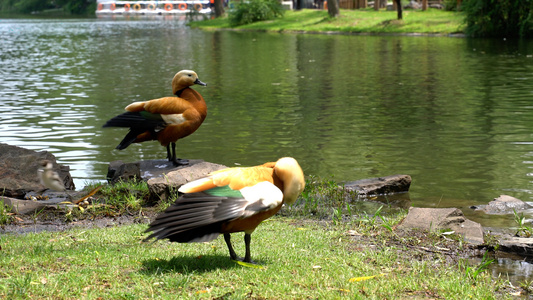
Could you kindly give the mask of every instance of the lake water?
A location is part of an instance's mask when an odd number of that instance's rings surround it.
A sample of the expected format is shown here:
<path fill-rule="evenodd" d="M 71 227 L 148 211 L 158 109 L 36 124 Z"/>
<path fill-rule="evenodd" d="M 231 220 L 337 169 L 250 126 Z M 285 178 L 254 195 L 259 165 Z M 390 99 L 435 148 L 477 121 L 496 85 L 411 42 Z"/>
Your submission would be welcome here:
<path fill-rule="evenodd" d="M 287 156 L 297 157 L 306 174 L 335 179 L 340 182 L 396 174 L 409 174 L 413 180 L 409 196 L 412 205 L 422 207 L 459 207 L 470 218 L 486 226 L 509 227 L 515 225 L 512 217 L 488 217 L 469 210 L 470 205 L 485 204 L 501 194 L 508 194 L 529 202 L 533 201 L 533 45 L 532 41 L 489 40 L 441 37 L 314 35 L 223 31 L 211 32 L 188 28 L 183 20 L 162 18 L 149 20 L 109 19 L 2 19 L 0 25 L 0 142 L 32 149 L 51 151 L 62 164 L 69 165 L 78 190 L 88 182 L 105 180 L 108 162 L 116 160 L 133 161 L 165 158 L 165 149 L 155 142 L 133 145 L 122 151 L 113 149 L 127 132 L 123 129 L 102 129 L 105 121 L 121 112 L 128 103 L 171 95 L 170 81 L 180 69 L 194 69 L 208 87 L 195 87 L 204 97 L 208 105 L 208 118 L 196 133 L 178 142 L 178 157 L 199 159 L 227 165 L 253 165 Z"/>

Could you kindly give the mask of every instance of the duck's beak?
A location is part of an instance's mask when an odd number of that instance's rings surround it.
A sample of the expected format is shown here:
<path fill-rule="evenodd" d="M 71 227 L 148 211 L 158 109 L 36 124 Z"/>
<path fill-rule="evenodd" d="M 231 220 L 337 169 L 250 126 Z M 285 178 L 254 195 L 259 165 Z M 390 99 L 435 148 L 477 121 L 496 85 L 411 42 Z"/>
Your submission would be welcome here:
<path fill-rule="evenodd" d="M 207 84 L 201 81 L 197 78 L 194 83 L 194 84 L 203 85 L 201 86 L 206 86 Z"/>

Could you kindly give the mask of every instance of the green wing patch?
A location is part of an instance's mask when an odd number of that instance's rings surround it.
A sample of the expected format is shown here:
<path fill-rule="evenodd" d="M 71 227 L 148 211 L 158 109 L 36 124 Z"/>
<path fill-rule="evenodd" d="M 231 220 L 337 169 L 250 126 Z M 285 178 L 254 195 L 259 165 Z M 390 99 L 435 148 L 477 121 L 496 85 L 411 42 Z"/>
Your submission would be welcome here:
<path fill-rule="evenodd" d="M 144 119 L 159 121 L 163 121 L 161 114 L 157 114 L 151 113 L 147 111 L 141 111 L 140 113 L 142 117 L 146 118 Z"/>
<path fill-rule="evenodd" d="M 243 196 L 239 190 L 233 190 L 227 186 L 222 186 L 224 187 L 217 187 L 207 190 L 206 193 L 207 193 L 214 196 L 230 197 L 239 198 L 243 198 Z"/>

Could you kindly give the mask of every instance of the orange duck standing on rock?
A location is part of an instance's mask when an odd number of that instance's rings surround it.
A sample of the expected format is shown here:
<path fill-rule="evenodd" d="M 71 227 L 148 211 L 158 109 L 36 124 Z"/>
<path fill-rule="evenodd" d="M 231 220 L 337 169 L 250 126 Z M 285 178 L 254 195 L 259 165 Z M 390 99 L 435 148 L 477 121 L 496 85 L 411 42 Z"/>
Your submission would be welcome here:
<path fill-rule="evenodd" d="M 168 239 L 173 242 L 185 243 L 192 242 L 206 242 L 215 239 L 218 235 L 223 234 L 232 260 L 236 260 L 237 256 L 231 244 L 230 233 L 245 232 L 244 238 L 246 250 L 243 262 L 251 262 L 250 246 L 252 233 L 261 222 L 277 213 L 284 204 L 293 204 L 305 187 L 305 181 L 303 172 L 297 161 L 290 157 L 284 157 L 276 161 L 253 167 L 239 167 L 225 169 L 213 172 L 204 178 L 193 181 L 181 186 L 178 191 L 184 194 L 178 198 L 176 202 L 155 218 L 147 230 L 153 232 L 146 240 L 153 238 L 160 239 Z"/>
<path fill-rule="evenodd" d="M 125 108 L 126 112 L 111 119 L 105 123 L 103 127 L 124 127 L 129 128 L 129 132 L 119 144 L 116 148 L 120 150 L 127 148 L 130 144 L 153 140 L 158 140 L 162 146 L 167 147 L 167 158 L 176 166 L 189 164 L 187 160 L 180 159 L 176 157 L 176 141 L 193 133 L 198 129 L 205 119 L 207 114 L 207 106 L 202 96 L 196 91 L 190 87 L 196 84 L 206 86 L 204 82 L 200 81 L 196 73 L 190 70 L 182 70 L 175 75 L 172 81 L 172 87 L 173 93 L 177 97 L 167 97 L 141 102 L 136 102 L 129 105 Z"/>

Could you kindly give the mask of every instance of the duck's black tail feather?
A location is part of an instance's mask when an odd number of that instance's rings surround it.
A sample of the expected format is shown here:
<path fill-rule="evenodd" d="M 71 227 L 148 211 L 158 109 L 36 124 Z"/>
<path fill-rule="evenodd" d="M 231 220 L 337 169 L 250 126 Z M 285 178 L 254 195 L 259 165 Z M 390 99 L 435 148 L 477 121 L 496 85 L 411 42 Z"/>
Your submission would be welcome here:
<path fill-rule="evenodd" d="M 163 128 L 164 124 L 161 120 L 149 119 L 145 118 L 140 112 L 126 112 L 107 121 L 102 127 L 123 127 L 131 129 L 124 138 L 119 144 L 116 148 L 120 150 L 127 148 L 131 143 L 133 143 L 138 135 L 147 131 L 153 132 L 154 133 Z"/>
<path fill-rule="evenodd" d="M 146 131 L 147 130 L 138 130 L 130 129 L 127 134 L 123 139 L 116 147 L 116 149 L 121 150 L 125 149 L 135 141 L 138 135 Z"/>

